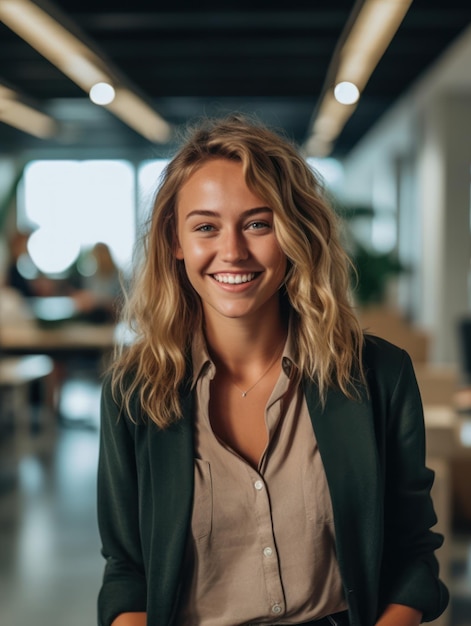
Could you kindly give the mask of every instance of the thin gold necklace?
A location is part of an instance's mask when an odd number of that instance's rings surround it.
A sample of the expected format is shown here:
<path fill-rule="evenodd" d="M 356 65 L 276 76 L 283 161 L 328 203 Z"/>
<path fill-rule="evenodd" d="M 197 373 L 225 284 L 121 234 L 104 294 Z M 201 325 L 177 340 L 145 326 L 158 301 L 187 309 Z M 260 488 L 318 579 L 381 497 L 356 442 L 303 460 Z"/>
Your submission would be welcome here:
<path fill-rule="evenodd" d="M 254 389 L 254 387 L 258 385 L 262 380 L 269 372 L 272 369 L 281 353 L 283 348 L 283 343 L 281 349 L 277 350 L 274 358 L 271 362 L 267 369 L 263 372 L 262 376 L 251 386 L 247 390 L 243 390 L 231 379 L 232 384 L 238 389 L 241 393 L 242 398 L 245 398 L 250 391 Z"/>

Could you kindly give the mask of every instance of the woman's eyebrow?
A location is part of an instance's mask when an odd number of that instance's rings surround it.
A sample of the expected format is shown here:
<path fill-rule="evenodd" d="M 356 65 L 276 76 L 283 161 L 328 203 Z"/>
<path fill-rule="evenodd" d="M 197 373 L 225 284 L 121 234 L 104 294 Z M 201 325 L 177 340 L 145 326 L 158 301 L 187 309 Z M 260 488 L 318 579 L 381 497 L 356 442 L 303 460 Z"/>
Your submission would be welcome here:
<path fill-rule="evenodd" d="M 219 212 L 211 210 L 200 209 L 196 209 L 187 214 L 185 218 L 187 220 L 192 217 L 214 217 L 218 218 L 222 216 Z M 255 207 L 247 210 L 241 213 L 242 218 L 249 217 L 263 213 L 272 213 L 272 209 L 268 207 L 262 206 L 264 207 Z"/>

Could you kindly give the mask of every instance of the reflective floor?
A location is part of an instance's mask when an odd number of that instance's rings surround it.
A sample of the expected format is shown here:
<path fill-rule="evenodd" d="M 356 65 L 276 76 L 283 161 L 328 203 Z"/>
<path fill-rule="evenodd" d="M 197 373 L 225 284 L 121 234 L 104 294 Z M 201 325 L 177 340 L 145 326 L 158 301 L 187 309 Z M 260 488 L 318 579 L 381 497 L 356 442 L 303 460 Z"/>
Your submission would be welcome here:
<path fill-rule="evenodd" d="M 83 381 L 66 384 L 62 396 L 60 424 L 51 416 L 42 420 L 42 427 L 35 433 L 25 433 L 5 451 L 15 461 L 0 493 L 0 625 L 5 626 L 91 626 L 96 624 L 96 597 L 100 582 L 103 563 L 100 555 L 95 510 L 95 485 L 98 448 L 99 390 L 97 383 Z M 471 626 L 471 532 L 461 529 L 450 538 L 452 555 L 451 580 L 452 601 L 448 612 L 447 626 Z"/>
<path fill-rule="evenodd" d="M 21 441 L 10 442 L 10 446 L 15 445 L 18 458 L 17 472 L 10 471 L 9 483 L 0 495 L 0 625 L 5 626 L 93 626 L 96 622 L 96 598 L 103 567 L 96 521 L 96 470 L 98 454 L 98 386 L 87 383 L 80 386 L 73 384 L 65 387 L 63 400 L 75 407 L 59 425 L 54 418 L 35 434 L 28 437 L 23 434 Z M 78 418 L 78 406 L 82 409 L 81 414 L 87 416 L 86 422 Z"/>

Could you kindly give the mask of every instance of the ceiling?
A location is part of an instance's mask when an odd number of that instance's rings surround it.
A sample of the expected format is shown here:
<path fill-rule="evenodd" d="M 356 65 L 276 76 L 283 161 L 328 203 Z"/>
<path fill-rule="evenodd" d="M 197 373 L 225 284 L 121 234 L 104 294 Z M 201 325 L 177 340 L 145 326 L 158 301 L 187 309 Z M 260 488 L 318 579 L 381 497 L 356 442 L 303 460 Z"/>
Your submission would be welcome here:
<path fill-rule="evenodd" d="M 253 0 L 215 1 L 172 0 L 168 3 L 146 0 L 115 0 L 111 3 L 87 0 L 58 0 L 55 5 L 89 43 L 118 69 L 167 121 L 178 126 L 195 117 L 225 113 L 232 110 L 254 113 L 269 124 L 282 128 L 300 144 L 306 139 L 316 106 L 324 89 L 329 65 L 354 4 L 354 0 L 289 0 L 285 2 Z M 109 112 L 92 104 L 84 92 L 0 22 L 0 80 L 14 87 L 39 107 L 62 121 L 65 131 L 62 137 L 53 141 L 40 140 L 0 123 L 0 152 L 46 147 L 131 148 L 149 146 L 148 142 L 127 127 Z M 348 153 L 374 123 L 440 55 L 471 22 L 471 3 L 461 0 L 414 0 L 394 39 L 368 82 L 358 106 L 335 143 L 333 156 L 341 157 Z M 151 146 L 155 154 L 162 148 Z"/>

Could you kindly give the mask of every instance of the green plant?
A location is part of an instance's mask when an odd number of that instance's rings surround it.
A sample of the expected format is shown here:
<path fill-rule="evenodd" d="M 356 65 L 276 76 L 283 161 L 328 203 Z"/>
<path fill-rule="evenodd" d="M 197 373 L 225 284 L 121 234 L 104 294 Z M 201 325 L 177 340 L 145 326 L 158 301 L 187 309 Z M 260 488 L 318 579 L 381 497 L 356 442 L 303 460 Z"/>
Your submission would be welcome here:
<path fill-rule="evenodd" d="M 371 220 L 375 217 L 374 208 L 367 206 L 341 206 L 334 201 L 334 207 L 346 225 L 346 245 L 350 252 L 350 256 L 356 270 L 352 277 L 354 294 L 359 305 L 364 306 L 384 303 L 389 282 L 394 277 L 409 270 L 401 263 L 395 251 L 380 253 L 369 248 L 354 235 L 352 224 L 356 219 Z"/>
<path fill-rule="evenodd" d="M 405 265 L 401 264 L 397 257 L 394 253 L 377 253 L 367 249 L 366 247 L 356 242 L 352 260 L 356 269 L 357 276 L 354 280 L 354 293 L 357 300 L 360 305 L 380 304 L 384 302 L 386 295 L 387 286 L 391 278 L 400 274 L 406 271 Z"/>

